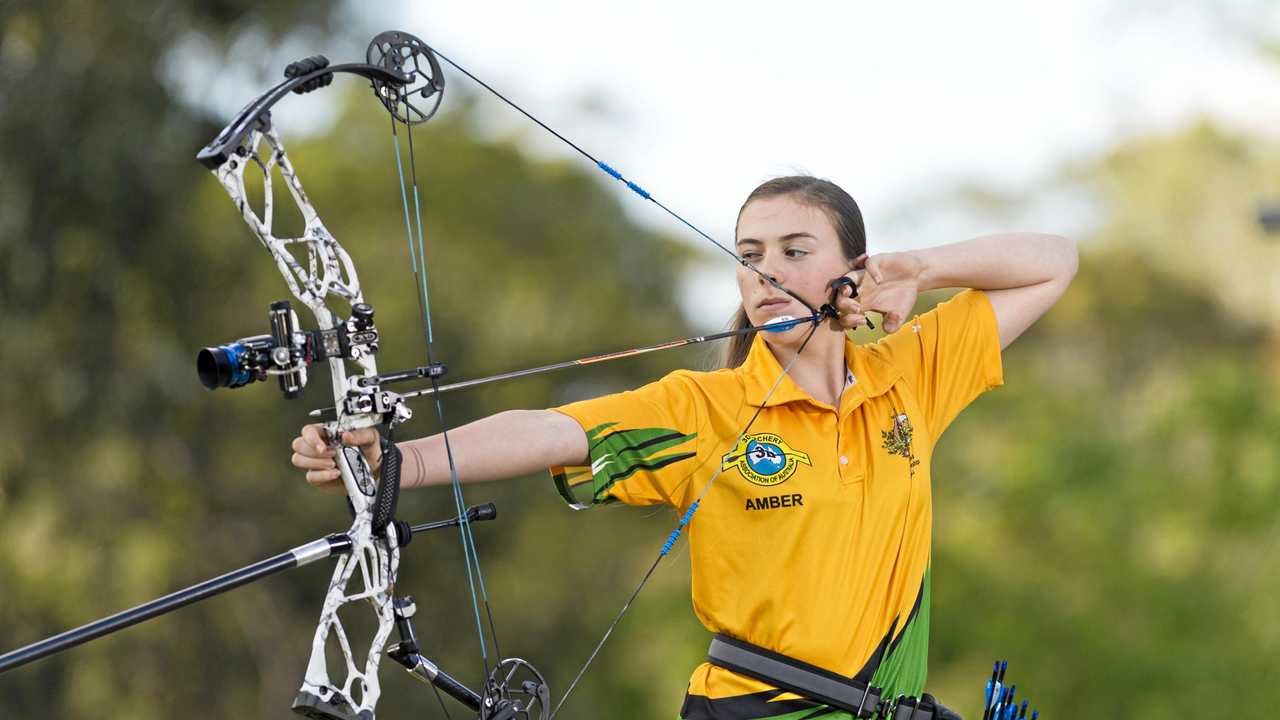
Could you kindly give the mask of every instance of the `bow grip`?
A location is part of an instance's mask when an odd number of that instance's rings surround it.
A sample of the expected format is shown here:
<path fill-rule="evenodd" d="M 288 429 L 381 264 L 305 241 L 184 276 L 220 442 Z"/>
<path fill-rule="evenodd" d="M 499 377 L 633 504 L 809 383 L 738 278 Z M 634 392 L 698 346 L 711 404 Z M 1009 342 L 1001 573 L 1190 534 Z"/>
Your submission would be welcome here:
<path fill-rule="evenodd" d="M 382 450 L 381 472 L 373 503 L 372 520 L 372 532 L 376 535 L 381 535 L 394 518 L 400 490 L 402 455 L 395 443 L 386 436 L 380 439 Z"/>

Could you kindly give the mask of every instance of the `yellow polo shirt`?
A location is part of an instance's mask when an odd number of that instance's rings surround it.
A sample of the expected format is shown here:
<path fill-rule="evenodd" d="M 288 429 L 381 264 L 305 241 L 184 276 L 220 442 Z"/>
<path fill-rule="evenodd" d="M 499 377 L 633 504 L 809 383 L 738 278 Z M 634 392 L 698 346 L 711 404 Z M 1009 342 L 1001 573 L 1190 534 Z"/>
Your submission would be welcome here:
<path fill-rule="evenodd" d="M 565 497 L 585 504 L 618 501 L 635 505 L 669 504 L 683 514 L 719 467 L 724 467 L 688 525 L 694 612 L 707 628 L 884 688 L 886 697 L 921 694 L 925 684 L 928 640 L 931 520 L 931 458 L 937 439 L 961 410 L 983 392 L 1003 383 L 999 339 L 993 310 L 984 292 L 967 289 L 872 345 L 845 344 L 845 358 L 852 377 L 836 408 L 813 399 L 787 376 L 765 402 L 783 367 L 759 336 L 742 367 L 711 372 L 678 371 L 641 388 L 556 408 L 579 422 L 588 436 L 591 467 L 551 469 Z M 681 717 L 702 720 L 802 717 L 819 705 L 705 662 L 693 671 Z M 766 405 L 745 437 L 735 442 L 762 401 Z"/>

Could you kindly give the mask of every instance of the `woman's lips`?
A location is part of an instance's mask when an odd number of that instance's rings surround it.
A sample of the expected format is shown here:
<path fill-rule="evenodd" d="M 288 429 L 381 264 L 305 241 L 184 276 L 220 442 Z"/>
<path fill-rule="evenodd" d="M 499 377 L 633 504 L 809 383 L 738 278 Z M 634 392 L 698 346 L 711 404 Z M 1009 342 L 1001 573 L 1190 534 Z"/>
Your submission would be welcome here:
<path fill-rule="evenodd" d="M 785 307 L 791 303 L 788 299 L 778 298 L 765 300 L 757 305 L 758 309 L 763 310 L 774 310 Z"/>

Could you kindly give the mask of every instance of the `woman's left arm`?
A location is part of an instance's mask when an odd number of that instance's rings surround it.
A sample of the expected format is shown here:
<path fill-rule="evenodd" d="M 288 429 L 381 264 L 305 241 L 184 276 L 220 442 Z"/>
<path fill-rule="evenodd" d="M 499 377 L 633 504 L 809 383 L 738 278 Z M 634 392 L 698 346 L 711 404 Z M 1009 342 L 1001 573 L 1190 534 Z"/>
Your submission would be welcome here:
<path fill-rule="evenodd" d="M 960 287 L 984 290 L 994 308 L 1002 350 L 1046 312 L 1063 294 L 1076 273 L 1078 262 L 1076 246 L 1072 240 L 1054 235 L 1034 233 L 1009 233 L 983 236 L 957 243 L 914 251 L 873 255 L 865 260 L 866 277 L 860 278 L 858 301 L 841 301 L 841 309 L 851 313 L 854 326 L 861 324 L 863 309 L 883 313 L 886 332 L 892 332 L 898 329 L 912 310 L 917 293 L 935 289 Z"/>

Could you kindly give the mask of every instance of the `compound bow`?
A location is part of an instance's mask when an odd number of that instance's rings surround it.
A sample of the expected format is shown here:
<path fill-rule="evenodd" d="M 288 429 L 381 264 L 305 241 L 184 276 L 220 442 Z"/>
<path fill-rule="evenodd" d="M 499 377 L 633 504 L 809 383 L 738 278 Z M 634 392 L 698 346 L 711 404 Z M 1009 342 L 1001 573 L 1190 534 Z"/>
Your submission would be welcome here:
<path fill-rule="evenodd" d="M 416 247 L 401 168 L 402 197 L 427 334 L 428 366 L 380 377 L 374 357 L 380 344 L 372 306 L 364 300 L 352 258 L 323 224 L 309 200 L 270 119 L 270 108 L 291 92 L 301 94 L 327 86 L 338 72 L 366 77 L 396 126 L 411 128 L 432 118 L 443 99 L 444 77 L 432 50 L 414 36 L 390 30 L 373 38 L 364 64 L 331 65 L 320 55 L 289 65 L 285 80 L 250 103 L 197 157 L 214 173 L 261 244 L 268 250 L 294 296 L 312 311 L 320 329 L 303 333 L 288 301 L 273 303 L 269 315 L 272 334 L 202 351 L 198 365 L 206 387 L 236 386 L 275 375 L 286 398 L 300 396 L 310 364 L 324 360 L 329 364 L 335 404 L 323 428 L 337 449 L 336 461 L 355 521 L 347 533 L 352 547 L 336 564 L 313 640 L 311 657 L 293 710 L 310 717 L 341 720 L 373 718 L 380 691 L 377 668 L 393 627 L 399 625 L 401 639 L 389 653 L 418 677 L 448 692 L 486 718 L 546 718 L 550 694 L 539 672 L 521 659 L 501 659 L 491 670 L 485 660 L 488 681 L 480 694 L 463 687 L 420 654 L 410 621 L 414 607 L 411 599 L 394 596 L 400 549 L 412 536 L 412 530 L 395 521 L 401 456 L 393 440 L 395 428 L 413 415 L 401 396 L 382 385 L 410 378 L 441 378 L 444 366 L 430 361 L 431 339 L 420 209 L 415 176 L 412 188 L 417 231 Z M 363 660 L 355 652 L 338 615 L 344 606 L 366 602 L 372 607 L 378 626 Z M 276 237 L 273 225 L 273 171 L 278 172 L 305 221 L 301 237 Z M 341 443 L 346 431 L 385 425 L 380 473 L 376 472 L 359 450 Z M 469 570 L 479 568 L 460 486 L 454 485 Z M 261 173 L 263 200 L 260 214 L 249 200 L 244 177 L 250 167 Z M 345 664 L 335 682 L 326 656 L 333 647 Z M 344 314 L 326 305 L 330 297 L 349 304 Z M 298 245 L 306 249 L 305 267 L 293 250 Z"/>

